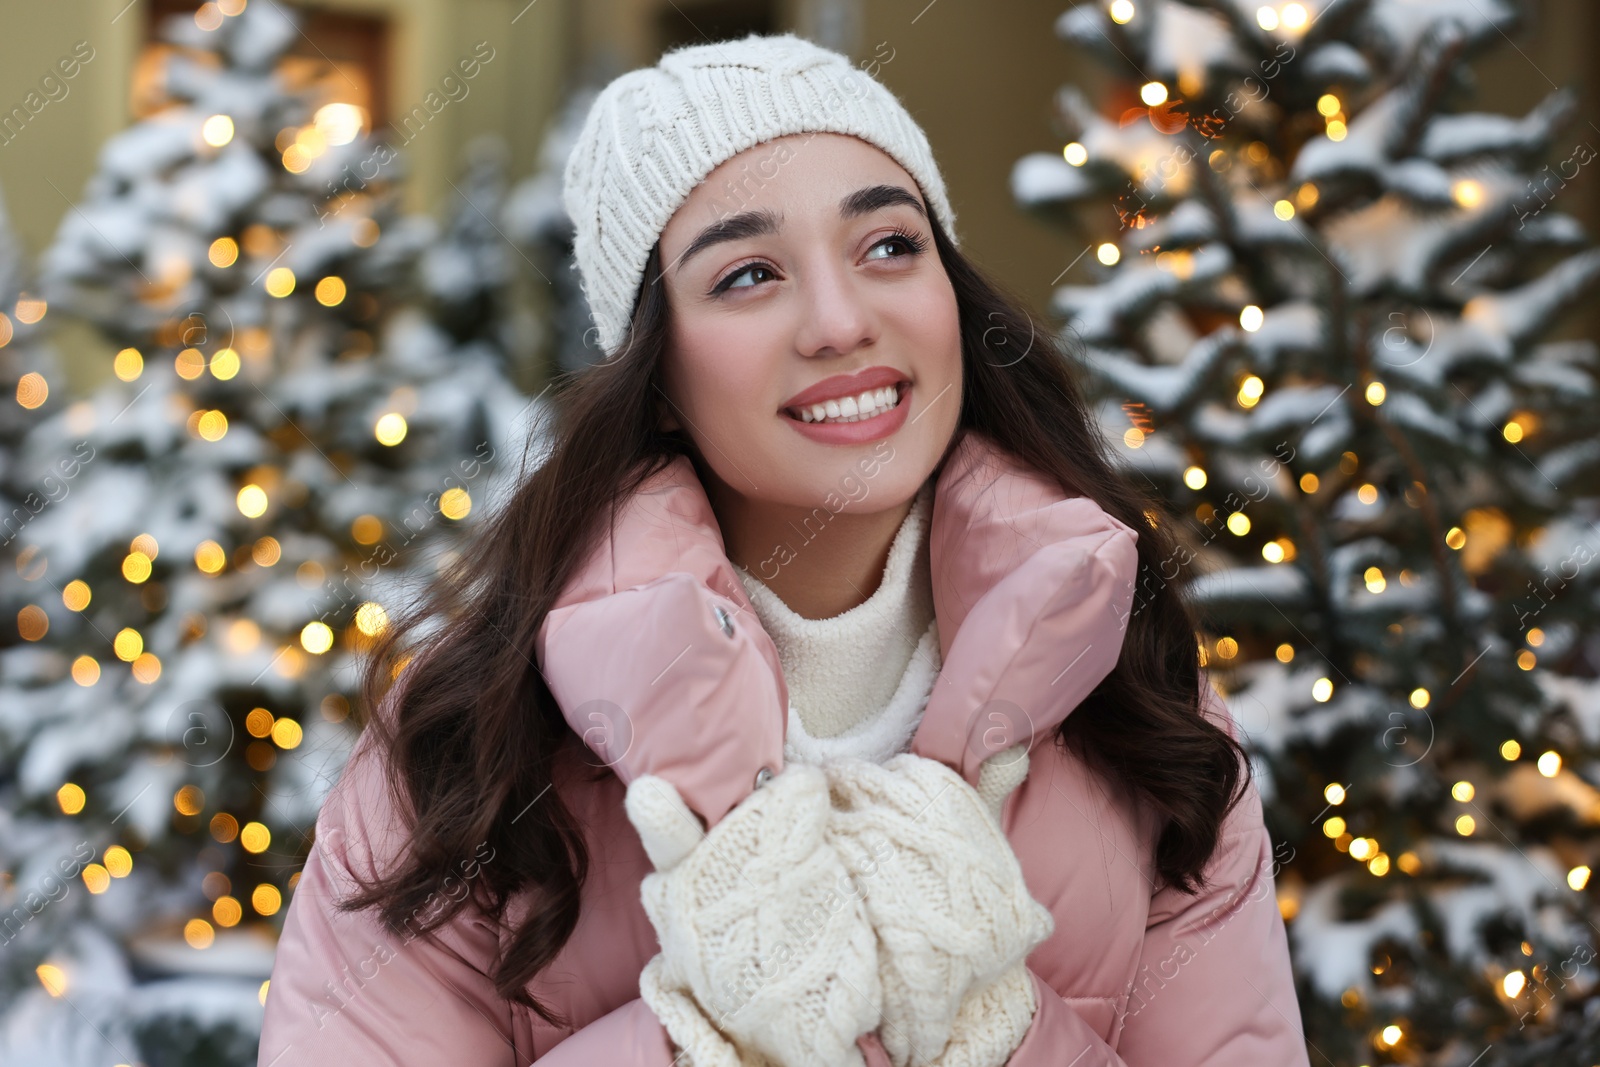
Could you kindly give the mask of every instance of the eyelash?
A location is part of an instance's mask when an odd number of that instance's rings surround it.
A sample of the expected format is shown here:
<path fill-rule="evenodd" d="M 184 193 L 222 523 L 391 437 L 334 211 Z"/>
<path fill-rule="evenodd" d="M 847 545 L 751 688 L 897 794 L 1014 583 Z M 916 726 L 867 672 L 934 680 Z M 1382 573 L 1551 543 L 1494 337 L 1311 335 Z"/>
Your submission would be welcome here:
<path fill-rule="evenodd" d="M 924 237 L 901 230 L 896 230 L 873 243 L 872 248 L 890 240 L 899 240 L 911 250 L 901 256 L 890 258 L 910 258 L 922 254 L 927 250 L 928 242 Z M 731 282 L 747 271 L 759 266 L 771 269 L 770 265 L 760 260 L 754 260 L 736 268 L 716 283 L 710 291 L 710 296 L 720 296 L 731 287 Z"/>

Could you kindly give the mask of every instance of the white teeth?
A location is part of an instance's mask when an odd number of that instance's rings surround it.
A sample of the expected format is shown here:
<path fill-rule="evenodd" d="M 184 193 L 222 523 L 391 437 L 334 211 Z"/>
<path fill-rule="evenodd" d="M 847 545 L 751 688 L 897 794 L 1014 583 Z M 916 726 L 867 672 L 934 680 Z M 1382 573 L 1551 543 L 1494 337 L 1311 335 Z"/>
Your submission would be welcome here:
<path fill-rule="evenodd" d="M 791 410 L 797 411 L 803 422 L 851 422 L 864 420 L 897 406 L 899 398 L 898 387 L 886 387 L 859 394 Z"/>

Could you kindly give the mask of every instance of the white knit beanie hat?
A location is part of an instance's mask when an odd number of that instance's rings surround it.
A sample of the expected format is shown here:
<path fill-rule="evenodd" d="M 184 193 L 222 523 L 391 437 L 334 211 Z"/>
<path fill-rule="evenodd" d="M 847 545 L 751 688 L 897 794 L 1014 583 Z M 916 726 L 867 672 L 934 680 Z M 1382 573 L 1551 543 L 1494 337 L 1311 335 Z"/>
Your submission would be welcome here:
<path fill-rule="evenodd" d="M 815 131 L 854 135 L 885 151 L 910 174 L 954 245 L 954 217 L 925 133 L 890 90 L 840 54 L 787 32 L 683 47 L 663 54 L 656 66 L 627 72 L 611 81 L 594 100 L 564 170 L 563 202 L 575 225 L 575 266 L 598 330 L 599 345 L 609 358 L 622 346 L 649 253 L 670 218 L 692 190 L 718 164 L 752 146 L 786 135 Z"/>

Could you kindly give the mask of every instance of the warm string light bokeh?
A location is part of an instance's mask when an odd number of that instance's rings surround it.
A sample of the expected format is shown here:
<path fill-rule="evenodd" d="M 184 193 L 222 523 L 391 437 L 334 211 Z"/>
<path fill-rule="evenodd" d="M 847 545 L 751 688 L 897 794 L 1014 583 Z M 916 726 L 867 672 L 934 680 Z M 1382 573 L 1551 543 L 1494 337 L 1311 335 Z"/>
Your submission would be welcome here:
<path fill-rule="evenodd" d="M 1161 121 L 1174 102 L 1166 85 L 1153 79 L 1138 88 L 1145 110 L 1134 108 L 1123 114 L 1123 124 L 1147 117 L 1158 133 L 1175 134 L 1191 125 L 1180 112 L 1176 127 Z M 1259 6 L 1255 19 L 1262 30 L 1298 37 L 1312 22 L 1312 12 L 1301 2 Z M 1130 166 L 1136 177 L 1153 179 L 1163 161 L 1185 158 L 1185 145 L 1174 143 L 1164 152 L 1159 141 L 1151 155 L 1132 159 L 1118 157 L 1112 162 Z M 1291 194 L 1273 203 L 1274 216 L 1286 222 L 1317 204 L 1320 194 L 1314 182 L 1303 182 Z M 1334 93 L 1326 93 L 1317 99 L 1317 110 L 1327 123 L 1323 134 L 1331 141 L 1342 141 L 1348 133 L 1343 102 Z M 1468 547 L 1468 530 L 1491 523 L 1492 509 L 1474 509 L 1445 534 L 1445 545 L 1460 553 Z M 1193 270 L 1193 255 L 1186 250 L 1154 250 L 1157 266 L 1185 279 Z M 1266 393 L 1262 378 L 1246 372 L 1239 377 L 1236 401 L 1241 410 L 1255 407 Z M 1520 410 L 1504 423 L 1501 433 L 1508 442 L 1517 443 L 1537 425 L 1536 413 Z M 1451 194 L 1462 208 L 1474 208 L 1484 200 L 1484 186 L 1475 179 L 1456 179 Z M 1261 544 L 1261 556 L 1269 563 L 1287 563 L 1297 558 L 1292 540 L 1282 536 Z M 1238 152 L 1253 165 L 1269 164 L 1268 173 L 1285 170 L 1264 142 L 1252 140 Z M 1113 0 L 1105 6 L 1111 21 L 1124 26 L 1139 16 L 1139 6 L 1132 0 Z M 1238 327 L 1249 334 L 1261 330 L 1267 315 L 1257 304 L 1245 304 L 1238 313 Z M 1083 167 L 1092 161 L 1088 148 L 1076 140 L 1063 146 L 1063 158 L 1072 167 Z M 1248 536 L 1252 524 L 1243 509 L 1221 517 L 1227 530 L 1238 538 Z M 1124 432 L 1123 442 L 1129 449 L 1142 447 L 1151 430 L 1148 417 Z M 1095 245 L 1096 258 L 1107 267 L 1117 266 L 1123 252 L 1113 240 Z M 1221 146 L 1206 156 L 1211 169 L 1225 174 L 1234 164 L 1234 155 Z M 1377 408 L 1387 398 L 1384 383 L 1373 377 L 1362 391 L 1367 403 Z M 1192 490 L 1204 489 L 1207 480 L 1204 468 L 1193 464 L 1185 469 L 1183 481 Z M 1480 574 L 1491 563 L 1491 553 L 1464 553 L 1467 572 Z M 1367 592 L 1382 593 L 1386 583 L 1380 568 L 1371 567 L 1364 576 Z M 1322 703 L 1332 696 L 1332 681 L 1323 677 L 1312 682 L 1311 697 Z M 1377 486 L 1364 482 L 1355 488 L 1356 499 L 1369 506 L 1377 500 Z M 1180 73 L 1188 91 L 1197 94 L 1203 86 L 1202 71 Z M 1235 657 L 1237 645 L 1224 636 L 1215 648 L 1219 661 Z M 1317 493 L 1320 483 L 1317 475 L 1304 473 L 1298 485 L 1307 496 Z M 1347 451 L 1340 463 L 1340 473 L 1352 474 L 1359 468 L 1359 457 Z M 1184 190 L 1180 172 L 1163 180 L 1168 192 L 1180 195 Z M 1198 505 L 1195 515 L 1208 524 L 1219 516 L 1210 504 Z M 1151 221 L 1145 214 L 1122 216 L 1124 224 L 1136 230 Z M 1533 668 L 1537 658 L 1527 649 L 1518 658 L 1524 670 Z M 1412 573 L 1403 569 L 1398 577 L 1402 584 L 1412 584 Z M 1211 656 L 1206 641 L 1200 642 L 1202 664 Z M 1539 629 L 1530 632 L 1529 645 L 1537 646 Z M 1209 140 L 1221 130 L 1200 130 Z M 1494 541 L 1495 550 L 1506 542 L 1503 534 Z M 1234 651 L 1223 652 L 1223 642 L 1232 644 Z"/>
<path fill-rule="evenodd" d="M 1309 775 L 1320 802 L 1298 781 L 1280 810 L 1291 842 L 1321 806 L 1277 887 L 1280 912 L 1291 923 L 1316 892 L 1315 937 L 1330 938 L 1343 912 L 1322 891 L 1348 886 L 1353 930 L 1381 903 L 1450 889 L 1460 855 L 1435 840 L 1522 852 L 1522 843 L 1489 816 L 1510 797 L 1564 799 L 1580 823 L 1600 822 L 1600 796 L 1571 765 L 1582 758 L 1583 731 L 1557 729 L 1533 742 L 1527 723 L 1484 718 L 1483 679 L 1469 697 L 1463 681 L 1485 652 L 1476 641 L 1457 664 L 1413 664 L 1388 650 L 1421 646 L 1440 620 L 1412 606 L 1437 596 L 1451 618 L 1463 593 L 1510 608 L 1485 627 L 1505 642 L 1506 694 L 1560 677 L 1564 694 L 1584 693 L 1584 671 L 1563 679 L 1571 624 L 1512 625 L 1554 599 L 1521 572 L 1557 524 L 1495 499 L 1488 456 L 1533 463 L 1571 440 L 1571 428 L 1514 387 L 1472 404 L 1481 381 L 1412 370 L 1435 346 L 1470 337 L 1502 369 L 1531 354 L 1516 297 L 1536 285 L 1508 269 L 1516 252 L 1493 226 L 1534 187 L 1525 158 L 1498 159 L 1509 144 L 1468 138 L 1505 118 L 1463 111 L 1452 93 L 1426 90 L 1410 68 L 1435 63 L 1433 87 L 1461 61 L 1447 33 L 1433 39 L 1421 5 L 1375 5 L 1366 34 L 1390 33 L 1379 49 L 1346 22 L 1310 38 L 1325 2 L 1228 6 L 1106 0 L 1062 15 L 1061 35 L 1105 61 L 1115 81 L 1099 104 L 1067 85 L 1058 98 L 1068 136 L 1056 160 L 1040 152 L 1012 175 L 1033 207 L 1073 210 L 1089 245 L 1077 259 L 1097 284 L 1062 286 L 1058 294 L 1123 415 L 1106 426 L 1130 463 L 1170 497 L 1179 539 L 1210 558 L 1195 571 L 1229 620 L 1196 634 L 1199 660 L 1217 689 L 1258 714 L 1263 759 L 1274 773 Z M 1269 411 L 1291 427 L 1299 412 L 1336 411 L 1361 432 L 1307 460 L 1264 461 L 1247 501 L 1240 472 L 1272 440 L 1304 441 L 1246 416 Z M 1333 991 L 1369 1050 L 1410 1061 L 1437 1036 L 1398 1014 L 1365 984 Z M 1549 1008 L 1549 946 L 1519 945 L 1520 967 L 1491 949 L 1480 975 L 1515 1021 L 1533 989 L 1535 1009 Z M 1477 241 L 1439 278 L 1409 263 L 1408 225 L 1425 244 L 1442 218 Z M 1328 740 L 1373 710 L 1394 708 L 1397 764 Z M 1573 894 L 1589 887 L 1592 855 L 1579 832 L 1534 832 Z M 1446 810 L 1413 819 L 1385 808 L 1374 791 L 1442 775 Z M 1394 947 L 1373 954 L 1370 973 L 1398 997 L 1436 945 L 1402 959 Z M 1411 440 L 1427 412 L 1474 442 L 1434 457 Z M 1446 739 L 1444 767 L 1403 774 L 1437 735 Z M 1464 492 L 1456 479 L 1482 440 L 1484 483 Z M 1508 261 L 1460 285 L 1483 244 Z M 1476 4 L 1482 39 L 1500 44 L 1509 28 Z M 1447 382 L 1457 388 L 1444 402 L 1424 398 Z M 1342 570 L 1327 561 L 1339 552 L 1360 561 Z M 1297 608 L 1315 613 L 1315 624 L 1289 618 Z M 1583 253 L 1559 269 L 1588 270 Z M 1352 322 L 1350 341 L 1328 340 Z M 1343 62 L 1316 68 L 1337 50 Z"/>
<path fill-rule="evenodd" d="M 136 296 L 146 307 L 171 312 L 150 345 L 123 345 L 110 360 L 112 376 L 131 385 L 166 369 L 195 391 L 174 393 L 175 416 L 196 443 L 223 448 L 234 425 L 225 394 L 206 402 L 218 384 L 263 380 L 275 372 L 276 349 L 284 343 L 271 324 L 245 324 L 214 339 L 203 317 L 181 302 L 195 276 L 195 265 L 181 255 L 154 256 Z M 283 260 L 290 235 L 261 221 L 248 221 L 236 231 L 210 235 L 201 267 L 212 272 L 207 287 L 225 293 L 254 285 L 272 301 L 309 300 L 328 312 L 350 310 L 356 320 L 373 320 L 377 304 L 337 272 L 300 278 Z M 382 603 L 362 599 L 337 629 L 325 618 L 310 618 L 295 632 L 281 635 L 248 616 L 211 616 L 192 610 L 181 620 L 185 645 L 212 635 L 229 654 L 242 655 L 276 641 L 271 670 L 289 680 L 302 678 L 312 660 L 341 648 L 361 652 L 386 630 L 390 616 Z M 283 550 L 271 524 L 303 502 L 304 490 L 274 464 L 242 471 L 234 495 L 239 539 L 230 547 L 210 537 L 178 550 L 195 573 L 220 583 L 239 570 L 279 566 Z M 349 145 L 371 133 L 371 112 L 356 99 L 332 98 L 316 107 L 307 123 L 279 128 L 270 145 L 273 163 L 288 175 L 303 176 L 330 150 Z M 294 872 L 281 888 L 269 881 L 236 886 L 225 872 L 214 869 L 202 878 L 210 912 L 190 917 L 181 928 L 184 942 L 199 951 L 215 944 L 217 931 L 278 914 L 300 876 Z M 272 830 L 262 821 L 208 808 L 200 786 L 186 783 L 172 794 L 172 818 L 179 834 L 207 832 L 218 845 L 235 845 L 256 857 L 272 847 Z M 71 660 L 70 677 L 81 688 L 109 685 L 120 666 L 134 683 L 153 686 L 161 677 L 164 663 L 146 647 L 146 635 L 135 625 L 117 628 L 104 653 L 81 652 Z M 244 764 L 262 774 L 305 740 L 304 728 L 295 718 L 258 705 L 245 716 Z M 377 194 L 366 185 L 336 189 L 329 183 L 326 216 L 347 221 L 350 248 L 371 250 L 384 234 L 374 214 Z M 147 532 L 132 538 L 120 562 L 119 578 L 148 610 L 164 606 L 162 583 L 153 581 L 162 546 Z M 151 44 L 141 56 L 135 79 L 135 113 L 142 118 L 180 113 L 181 103 L 163 100 L 160 71 L 175 50 L 168 44 Z M 371 439 L 386 450 L 404 443 L 419 401 L 416 389 L 400 385 L 369 427 Z M 109 893 L 135 870 L 135 852 L 117 843 L 82 868 L 78 878 L 91 895 Z M 212 113 L 197 123 L 194 149 L 200 160 L 238 149 L 242 130 L 232 114 Z M 0 313 L 0 348 L 12 342 L 18 327 L 38 324 L 48 311 L 45 301 L 25 292 Z M 67 576 L 59 598 L 70 612 L 84 614 L 107 597 L 83 576 Z M 350 519 L 346 533 L 354 546 L 373 546 L 387 537 L 385 520 L 372 513 Z M 42 408 L 51 393 L 45 375 L 30 371 L 18 381 L 14 402 L 28 410 Z M 49 616 L 37 602 L 17 611 L 18 632 L 25 642 L 41 642 L 49 635 Z M 193 17 L 201 30 L 214 30 L 246 9 L 245 0 L 203 4 Z M 55 791 L 59 810 L 66 817 L 82 817 L 95 800 L 81 785 L 68 780 Z M 439 495 L 437 513 L 456 523 L 470 515 L 473 500 L 465 488 L 452 487 Z M 67 969 L 48 962 L 37 967 L 37 979 L 52 996 L 65 995 L 71 981 Z M 322 590 L 331 576 L 314 560 L 299 565 L 294 580 L 309 593 Z M 19 574 L 47 585 L 45 556 L 30 548 L 18 556 Z M 347 699 L 332 693 L 320 703 L 324 721 L 341 722 L 350 714 Z M 344 358 L 361 359 L 372 354 L 371 334 L 352 329 Z M 67 410 L 68 422 L 85 433 L 95 424 L 89 405 L 80 402 Z M 317 78 L 309 65 L 284 63 L 294 79 L 309 85 Z M 349 77 L 318 83 L 333 94 L 348 91 Z M 303 444 L 292 431 L 285 440 L 292 448 Z"/>

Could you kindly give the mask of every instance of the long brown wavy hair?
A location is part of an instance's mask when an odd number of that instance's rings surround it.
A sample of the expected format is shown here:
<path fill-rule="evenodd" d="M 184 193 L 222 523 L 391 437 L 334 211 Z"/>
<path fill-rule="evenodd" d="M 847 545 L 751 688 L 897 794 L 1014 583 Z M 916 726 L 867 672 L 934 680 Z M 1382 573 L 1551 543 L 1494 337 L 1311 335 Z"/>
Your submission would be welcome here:
<path fill-rule="evenodd" d="M 580 826 L 552 787 L 554 767 L 582 748 L 538 671 L 532 655 L 539 625 L 583 558 L 637 485 L 680 453 L 698 461 L 683 431 L 661 432 L 661 366 L 668 342 L 669 312 L 658 246 L 650 253 L 624 345 L 612 359 L 556 379 L 553 427 L 547 459 L 521 477 L 509 500 L 472 533 L 458 558 L 385 631 L 364 667 L 364 708 L 389 708 L 362 718 L 391 770 L 386 779 L 412 826 L 408 849 L 391 874 L 338 904 L 347 911 L 376 906 L 388 930 L 431 931 L 471 903 L 499 921 L 513 892 L 528 890 L 534 903 L 494 964 L 492 978 L 501 997 L 526 1005 L 555 1026 L 568 1024 L 527 992 L 526 986 L 558 953 L 576 926 L 589 859 Z M 1135 606 L 1116 668 L 1057 728 L 1054 743 L 1068 745 L 1126 788 L 1161 820 L 1155 866 L 1167 883 L 1189 893 L 1200 890 L 1225 817 L 1243 794 L 1250 771 L 1242 746 L 1200 712 L 1196 619 L 1169 567 L 1179 548 L 1166 523 L 1151 519 L 1166 510 L 1116 467 L 1080 389 L 1076 353 L 951 245 L 938 218 L 931 219 L 934 243 L 959 305 L 964 390 L 958 429 L 975 429 L 1073 494 L 1086 496 L 1139 533 Z M 440 886 L 470 865 L 478 870 L 472 893 L 438 903 Z M 494 862 L 472 864 L 487 844 Z"/>

